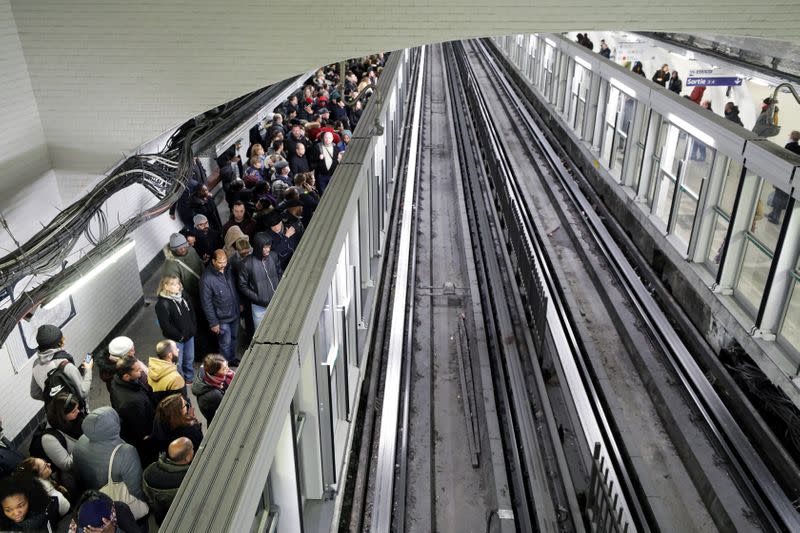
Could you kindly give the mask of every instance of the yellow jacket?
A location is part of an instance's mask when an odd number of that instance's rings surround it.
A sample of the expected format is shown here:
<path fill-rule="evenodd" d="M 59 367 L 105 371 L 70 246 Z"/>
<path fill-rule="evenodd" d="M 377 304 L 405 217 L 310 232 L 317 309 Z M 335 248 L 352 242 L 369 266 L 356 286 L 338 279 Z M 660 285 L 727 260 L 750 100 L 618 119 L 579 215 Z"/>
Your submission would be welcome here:
<path fill-rule="evenodd" d="M 181 389 L 185 386 L 185 382 L 182 376 L 178 373 L 176 365 L 160 359 L 156 357 L 150 357 L 148 363 L 148 382 L 154 392 L 176 390 Z"/>

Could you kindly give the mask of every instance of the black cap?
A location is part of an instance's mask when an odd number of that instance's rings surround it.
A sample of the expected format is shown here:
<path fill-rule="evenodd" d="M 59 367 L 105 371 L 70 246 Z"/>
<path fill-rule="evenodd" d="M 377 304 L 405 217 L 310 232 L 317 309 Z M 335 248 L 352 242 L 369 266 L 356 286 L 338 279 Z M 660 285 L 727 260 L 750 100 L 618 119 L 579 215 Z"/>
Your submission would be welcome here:
<path fill-rule="evenodd" d="M 283 209 L 287 209 L 293 207 L 301 207 L 304 205 L 297 199 L 292 199 L 284 202 L 283 207 Z"/>
<path fill-rule="evenodd" d="M 51 324 L 46 324 L 39 327 L 37 331 L 36 338 L 39 350 L 44 350 L 57 347 L 59 346 L 63 335 L 59 327 Z"/>
<path fill-rule="evenodd" d="M 282 222 L 282 215 L 280 211 L 274 210 L 268 213 L 264 219 L 266 223 L 270 228 Z"/>

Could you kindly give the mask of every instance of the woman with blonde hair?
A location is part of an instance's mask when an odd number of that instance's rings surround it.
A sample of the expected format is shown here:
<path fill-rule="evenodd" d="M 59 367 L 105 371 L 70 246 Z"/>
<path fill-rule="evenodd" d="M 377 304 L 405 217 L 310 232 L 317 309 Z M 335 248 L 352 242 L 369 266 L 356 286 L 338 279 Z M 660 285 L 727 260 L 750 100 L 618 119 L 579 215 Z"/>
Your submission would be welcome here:
<path fill-rule="evenodd" d="M 173 275 L 168 275 L 161 278 L 157 293 L 158 298 L 155 309 L 162 332 L 165 337 L 176 342 L 179 352 L 178 360 L 176 364 L 179 372 L 188 386 L 192 384 L 194 377 L 194 360 L 195 354 L 194 337 L 197 331 L 197 319 L 189 296 L 183 289 L 180 279 Z"/>

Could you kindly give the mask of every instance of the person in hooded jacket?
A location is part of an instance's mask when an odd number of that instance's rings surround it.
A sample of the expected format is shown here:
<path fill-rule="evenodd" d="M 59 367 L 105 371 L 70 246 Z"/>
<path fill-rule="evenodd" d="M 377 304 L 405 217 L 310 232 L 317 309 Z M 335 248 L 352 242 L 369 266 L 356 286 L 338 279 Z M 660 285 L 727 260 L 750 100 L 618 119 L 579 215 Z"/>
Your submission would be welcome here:
<path fill-rule="evenodd" d="M 55 530 L 59 517 L 57 500 L 48 495 L 43 485 L 33 476 L 28 473 L 19 472 L 0 480 L 0 503 L 4 512 L 0 515 L 0 531 L 51 531 Z"/>
<path fill-rule="evenodd" d="M 151 431 L 155 413 L 155 405 L 152 393 L 144 388 L 139 382 L 142 371 L 137 359 L 125 358 L 117 362 L 117 371 L 111 383 L 110 396 L 111 405 L 117 412 L 121 421 L 120 437 L 124 440 L 138 449 L 141 459 L 147 459 L 151 457 L 145 440 Z"/>
<path fill-rule="evenodd" d="M 276 209 L 264 217 L 264 223 L 270 228 L 260 233 L 256 233 L 256 237 L 263 234 L 271 239 L 272 245 L 271 253 L 276 254 L 281 270 L 285 270 L 293 254 L 294 250 L 289 239 L 294 235 L 294 228 L 284 228 L 282 213 Z"/>
<path fill-rule="evenodd" d="M 226 360 L 220 354 L 209 354 L 205 358 L 197 380 L 192 387 L 192 393 L 196 396 L 198 405 L 209 426 L 210 425 L 223 398 L 235 375 L 234 371 L 229 368 Z"/>
<path fill-rule="evenodd" d="M 234 245 L 237 240 L 244 238 L 249 240 L 249 236 L 244 233 L 240 227 L 236 226 L 232 226 L 227 232 L 225 236 L 223 248 L 225 252 L 228 259 L 229 259 L 234 255 L 235 251 Z"/>
<path fill-rule="evenodd" d="M 173 394 L 182 394 L 187 397 L 186 382 L 179 372 L 176 363 L 178 360 L 179 351 L 175 341 L 167 339 L 158 342 L 156 346 L 156 357 L 150 357 L 148 361 L 148 381 L 153 391 L 152 396 L 156 405 L 166 397 Z"/>
<path fill-rule="evenodd" d="M 246 258 L 239 272 L 238 283 L 239 291 L 250 301 L 251 305 L 254 326 L 257 328 L 265 313 L 266 309 L 276 290 L 282 274 L 282 270 L 275 255 L 271 254 L 272 242 L 268 235 L 261 233 L 254 237 L 253 254 Z"/>
<path fill-rule="evenodd" d="M 194 377 L 195 344 L 195 335 L 197 331 L 197 319 L 194 304 L 188 293 L 184 291 L 179 278 L 174 275 L 167 275 L 162 277 L 158 290 L 158 299 L 155 305 L 155 310 L 162 333 L 167 338 L 175 342 L 179 351 L 177 362 L 178 371 L 186 382 L 191 383 Z"/>
<path fill-rule="evenodd" d="M 125 482 L 130 494 L 140 499 L 144 496 L 141 485 L 142 475 L 141 461 L 137 449 L 120 438 L 120 416 L 111 406 L 103 406 L 91 412 L 83 422 L 83 434 L 79 439 L 73 451 L 75 469 L 85 488 L 98 489 L 107 484 L 109 463 L 113 450 L 119 446 L 111 468 L 112 480 Z"/>
<path fill-rule="evenodd" d="M 83 362 L 79 367 L 74 364 L 73 357 L 63 349 L 65 340 L 59 327 L 46 323 L 38 328 L 36 337 L 38 346 L 31 373 L 30 394 L 32 398 L 43 401 L 47 404 L 61 390 L 51 390 L 52 397 L 46 399 L 45 395 L 46 381 L 49 373 L 63 365 L 63 372 L 73 383 L 73 390 L 80 396 L 81 411 L 88 412 L 88 398 L 91 385 L 93 361 Z"/>

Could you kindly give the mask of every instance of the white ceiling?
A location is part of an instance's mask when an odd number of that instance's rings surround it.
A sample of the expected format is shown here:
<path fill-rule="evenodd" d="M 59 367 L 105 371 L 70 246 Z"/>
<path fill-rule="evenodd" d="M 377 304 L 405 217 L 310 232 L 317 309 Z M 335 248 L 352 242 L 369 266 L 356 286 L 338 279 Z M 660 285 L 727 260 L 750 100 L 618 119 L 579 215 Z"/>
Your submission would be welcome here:
<path fill-rule="evenodd" d="M 797 41 L 800 16 L 796 0 L 749 1 L 735 0 L 500 0 L 499 4 L 480 0 L 356 0 L 351 2 L 271 1 L 240 0 L 234 4 L 207 0 L 0 0 L 0 15 L 11 15 L 0 26 L 0 65 L 12 65 L 14 83 L 0 90 L 0 96 L 13 99 L 0 107 L 0 119 L 8 125 L 13 108 L 24 109 L 32 141 L 20 140 L 15 130 L 0 134 L 0 178 L 4 180 L 14 171 L 13 183 L 22 178 L 19 161 L 25 151 L 19 144 L 33 145 L 40 129 L 44 146 L 38 152 L 53 168 L 78 173 L 100 174 L 129 151 L 186 119 L 237 96 L 320 65 L 377 51 L 462 38 L 523 32 L 620 29 L 757 36 Z"/>

